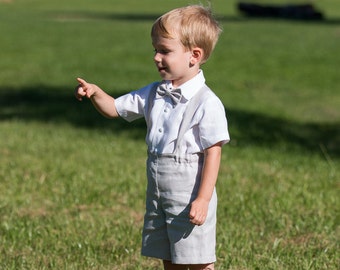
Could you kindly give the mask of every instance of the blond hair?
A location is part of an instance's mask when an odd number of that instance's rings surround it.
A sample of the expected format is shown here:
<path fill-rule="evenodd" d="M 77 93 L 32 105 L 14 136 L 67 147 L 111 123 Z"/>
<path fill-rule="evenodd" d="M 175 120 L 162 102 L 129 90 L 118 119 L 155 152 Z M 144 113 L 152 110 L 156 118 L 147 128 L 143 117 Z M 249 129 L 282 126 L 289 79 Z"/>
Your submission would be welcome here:
<path fill-rule="evenodd" d="M 203 51 L 203 55 L 201 63 L 203 63 L 207 61 L 215 47 L 221 32 L 222 31 L 218 23 L 214 18 L 210 9 L 204 7 L 199 5 L 193 5 L 175 9 L 170 11 L 157 19 L 152 26 L 151 35 L 152 39 L 155 39 L 159 36 L 166 38 L 173 38 L 177 35 L 184 47 L 189 50 L 199 46 Z"/>

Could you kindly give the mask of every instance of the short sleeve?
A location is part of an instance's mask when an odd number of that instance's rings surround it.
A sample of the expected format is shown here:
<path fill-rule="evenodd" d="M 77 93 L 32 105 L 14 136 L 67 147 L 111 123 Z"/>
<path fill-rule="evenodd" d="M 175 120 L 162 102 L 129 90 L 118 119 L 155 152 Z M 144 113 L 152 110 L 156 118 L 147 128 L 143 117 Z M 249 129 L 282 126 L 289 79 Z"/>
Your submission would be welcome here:
<path fill-rule="evenodd" d="M 145 117 L 146 108 L 149 95 L 151 91 L 150 90 L 154 87 L 155 83 L 152 83 L 138 90 L 129 93 L 119 97 L 115 99 L 115 103 L 116 109 L 119 115 L 124 119 L 130 122 L 140 118 Z"/>
<path fill-rule="evenodd" d="M 202 147 L 206 149 L 220 142 L 223 144 L 229 143 L 230 139 L 228 128 L 228 124 L 225 110 L 224 106 L 220 100 L 217 96 L 213 94 L 205 101 L 201 109 L 201 118 L 199 122 L 199 136 Z"/>

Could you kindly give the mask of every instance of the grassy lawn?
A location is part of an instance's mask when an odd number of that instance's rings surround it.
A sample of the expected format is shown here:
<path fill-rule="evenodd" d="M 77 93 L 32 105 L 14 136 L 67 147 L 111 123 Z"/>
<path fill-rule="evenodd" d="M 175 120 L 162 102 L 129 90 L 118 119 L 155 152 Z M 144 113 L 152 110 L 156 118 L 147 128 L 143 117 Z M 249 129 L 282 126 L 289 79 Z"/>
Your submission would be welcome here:
<path fill-rule="evenodd" d="M 168 9 L 199 1 L 69 0 L 52 1 L 34 0 L 0 0 L 0 190 L 0 269 L 161 269 L 160 261 L 140 257 L 141 232 L 144 212 L 146 146 L 144 142 L 145 126 L 142 120 L 130 124 L 120 119 L 113 121 L 102 118 L 88 101 L 79 102 L 72 96 L 76 77 L 80 76 L 99 85 L 113 95 L 117 96 L 160 79 L 152 61 L 153 50 L 149 36 L 152 21 Z M 220 175 L 217 187 L 219 197 L 216 269 L 248 270 L 253 269 L 339 269 L 340 261 L 339 247 L 340 91 L 339 61 L 340 51 L 340 2 L 336 0 L 315 1 L 316 7 L 325 13 L 325 21 L 301 21 L 245 18 L 235 8 L 236 1 L 211 1 L 224 30 L 213 56 L 203 67 L 209 85 L 222 100 L 226 108 L 232 141 L 224 147 Z M 270 2 L 286 3 L 278 0 Z"/>

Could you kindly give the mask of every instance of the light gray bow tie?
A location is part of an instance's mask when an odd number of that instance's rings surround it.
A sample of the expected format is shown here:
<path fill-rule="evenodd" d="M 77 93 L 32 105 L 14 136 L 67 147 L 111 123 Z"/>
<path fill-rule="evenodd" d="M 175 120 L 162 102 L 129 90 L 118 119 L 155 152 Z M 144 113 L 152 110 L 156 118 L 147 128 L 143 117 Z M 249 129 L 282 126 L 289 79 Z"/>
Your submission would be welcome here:
<path fill-rule="evenodd" d="M 175 89 L 171 90 L 171 91 L 165 88 L 164 86 L 160 85 L 157 89 L 157 94 L 162 97 L 165 96 L 169 96 L 175 105 L 177 105 L 180 101 L 182 96 L 181 91 L 181 89 Z"/>

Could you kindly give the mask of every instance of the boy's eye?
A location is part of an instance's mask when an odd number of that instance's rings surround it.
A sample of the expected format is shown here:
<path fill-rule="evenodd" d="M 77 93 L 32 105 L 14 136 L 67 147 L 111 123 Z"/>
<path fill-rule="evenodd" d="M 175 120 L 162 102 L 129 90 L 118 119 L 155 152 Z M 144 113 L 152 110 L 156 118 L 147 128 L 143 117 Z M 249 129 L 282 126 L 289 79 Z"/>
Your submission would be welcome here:
<path fill-rule="evenodd" d="M 169 51 L 164 49 L 161 49 L 157 50 L 159 49 L 154 49 L 154 53 L 157 54 L 155 53 L 165 54 L 169 53 Z"/>

